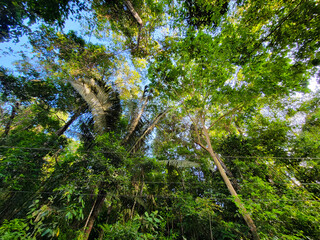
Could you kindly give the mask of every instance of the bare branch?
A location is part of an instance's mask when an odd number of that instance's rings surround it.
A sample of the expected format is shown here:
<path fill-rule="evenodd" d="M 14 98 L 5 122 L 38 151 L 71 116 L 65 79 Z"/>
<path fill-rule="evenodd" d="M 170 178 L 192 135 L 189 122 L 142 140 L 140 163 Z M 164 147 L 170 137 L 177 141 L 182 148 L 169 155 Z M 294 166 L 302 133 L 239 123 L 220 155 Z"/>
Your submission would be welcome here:
<path fill-rule="evenodd" d="M 16 102 L 15 105 L 12 106 L 12 109 L 10 117 L 8 122 L 5 127 L 5 130 L 3 134 L 3 137 L 6 137 L 9 133 L 14 117 L 15 118 L 17 110 L 18 110 L 20 103 L 18 102 Z"/>
<path fill-rule="evenodd" d="M 131 148 L 129 151 L 130 154 L 140 142 L 141 140 L 145 138 L 147 134 L 151 132 L 159 121 L 171 108 L 167 108 L 164 112 L 160 113 L 149 126 L 143 133 Z"/>
<path fill-rule="evenodd" d="M 229 115 L 230 114 L 231 114 L 240 109 L 243 105 L 242 103 L 241 105 L 237 106 L 237 107 L 232 109 L 223 115 L 221 116 L 216 120 L 212 123 L 211 124 L 208 128 L 209 131 L 216 123 L 217 123 L 225 117 Z"/>
<path fill-rule="evenodd" d="M 141 27 L 143 25 L 143 23 L 139 15 L 135 10 L 131 2 L 127 0 L 126 2 L 125 0 L 125 3 L 128 8 L 133 16 Z"/>
<path fill-rule="evenodd" d="M 148 97 L 145 97 L 141 108 L 140 111 L 134 118 L 130 124 L 127 135 L 126 136 L 122 142 L 125 143 L 127 142 L 130 137 L 133 133 L 137 126 L 141 118 L 148 101 Z"/>

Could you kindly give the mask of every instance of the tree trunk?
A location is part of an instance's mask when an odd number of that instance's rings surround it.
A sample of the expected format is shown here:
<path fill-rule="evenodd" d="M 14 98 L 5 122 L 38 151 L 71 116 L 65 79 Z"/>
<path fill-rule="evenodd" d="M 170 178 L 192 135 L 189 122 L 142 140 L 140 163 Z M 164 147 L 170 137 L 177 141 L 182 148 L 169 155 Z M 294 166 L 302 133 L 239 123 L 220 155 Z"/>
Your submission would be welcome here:
<path fill-rule="evenodd" d="M 88 219 L 85 226 L 84 233 L 84 238 L 82 239 L 86 240 L 89 239 L 90 234 L 93 228 L 94 223 L 100 212 L 103 206 L 103 204 L 107 194 L 104 188 L 105 188 L 104 184 L 103 183 L 101 187 L 99 187 L 100 190 L 93 206 L 93 208 L 88 217 Z"/>
<path fill-rule="evenodd" d="M 128 8 L 133 16 L 141 27 L 142 23 L 143 25 L 143 23 L 139 15 L 135 10 L 131 2 L 127 0 L 126 2 L 125 0 L 125 3 Z"/>
<path fill-rule="evenodd" d="M 142 139 L 144 139 L 145 136 L 152 131 L 158 122 L 170 109 L 171 108 L 167 108 L 165 111 L 159 114 L 158 115 L 153 121 L 147 128 L 135 143 L 131 148 L 129 151 L 129 153 L 135 152 L 135 150 Z"/>
<path fill-rule="evenodd" d="M 80 107 L 79 108 L 71 117 L 65 124 L 65 125 L 61 127 L 61 128 L 57 130 L 59 131 L 56 131 L 56 135 L 59 136 L 61 136 L 69 127 L 80 115 L 82 110 L 85 108 L 84 105 Z"/>
<path fill-rule="evenodd" d="M 18 109 L 20 104 L 17 101 L 13 107 L 12 105 L 12 109 L 10 117 L 8 122 L 5 127 L 5 132 L 4 130 L 3 138 L 7 137 L 7 135 L 8 135 L 11 128 L 12 123 L 14 118 L 16 115 L 17 109 Z"/>
<path fill-rule="evenodd" d="M 130 124 L 127 135 L 126 136 L 123 140 L 122 142 L 125 143 L 127 143 L 130 137 L 136 128 L 141 118 L 145 108 L 148 102 L 148 97 L 145 97 L 144 101 L 143 102 L 142 106 L 139 113 L 134 116 L 132 122 Z"/>
<path fill-rule="evenodd" d="M 214 162 L 218 169 L 229 191 L 234 198 L 234 200 L 248 226 L 250 229 L 252 233 L 253 237 L 254 240 L 258 240 L 260 239 L 255 225 L 250 215 L 247 211 L 244 205 L 241 201 L 237 193 L 231 183 L 219 160 L 213 150 L 210 139 L 208 130 L 205 126 L 203 121 L 202 123 L 203 127 L 203 131 L 207 145 L 206 149 L 209 153 Z"/>
<path fill-rule="evenodd" d="M 227 175 L 231 180 L 232 184 L 236 191 L 240 190 L 240 187 L 238 183 L 232 173 L 220 158 L 216 153 L 215 155 L 216 157 L 220 163 Z"/>

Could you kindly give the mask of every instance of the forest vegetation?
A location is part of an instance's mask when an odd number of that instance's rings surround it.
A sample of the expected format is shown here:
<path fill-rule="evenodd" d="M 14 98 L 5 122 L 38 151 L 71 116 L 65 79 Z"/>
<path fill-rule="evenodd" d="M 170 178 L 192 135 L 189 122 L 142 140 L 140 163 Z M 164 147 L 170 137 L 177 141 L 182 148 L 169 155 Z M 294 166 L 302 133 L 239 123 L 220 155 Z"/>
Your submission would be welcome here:
<path fill-rule="evenodd" d="M 20 49 L 12 68 L 0 63 L 0 239 L 72 239 L 145 240 L 149 239 L 186 240 L 244 240 L 251 239 L 318 240 L 320 235 L 320 93 L 317 87 L 320 82 L 320 4 L 317 0 L 90 0 L 0 0 L 0 42 L 13 44 L 27 37 L 28 49 Z M 1 50 L 3 57 L 15 53 Z"/>

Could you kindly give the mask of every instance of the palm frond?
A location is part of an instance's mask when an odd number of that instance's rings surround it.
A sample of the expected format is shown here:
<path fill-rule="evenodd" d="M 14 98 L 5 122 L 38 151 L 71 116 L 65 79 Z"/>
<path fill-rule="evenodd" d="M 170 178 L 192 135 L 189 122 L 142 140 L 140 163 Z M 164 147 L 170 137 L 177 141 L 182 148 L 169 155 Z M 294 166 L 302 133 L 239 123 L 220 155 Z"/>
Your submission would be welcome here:
<path fill-rule="evenodd" d="M 102 134 L 108 131 L 113 130 L 120 117 L 121 110 L 120 99 L 118 93 L 109 86 L 105 85 L 102 81 L 99 81 L 95 79 L 87 79 L 79 81 L 70 81 L 71 84 L 78 92 L 82 97 L 86 101 L 90 108 L 93 116 L 95 132 L 98 134 Z"/>

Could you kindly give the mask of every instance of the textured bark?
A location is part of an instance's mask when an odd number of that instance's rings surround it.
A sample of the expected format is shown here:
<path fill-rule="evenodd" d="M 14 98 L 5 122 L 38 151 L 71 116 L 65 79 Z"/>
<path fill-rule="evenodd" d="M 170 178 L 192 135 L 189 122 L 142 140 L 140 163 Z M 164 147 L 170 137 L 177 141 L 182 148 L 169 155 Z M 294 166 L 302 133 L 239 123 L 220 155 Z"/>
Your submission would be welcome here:
<path fill-rule="evenodd" d="M 240 190 L 240 187 L 238 183 L 234 177 L 232 173 L 224 163 L 220 157 L 216 154 L 215 155 L 216 157 L 220 163 L 227 175 L 231 180 L 233 186 L 236 190 L 236 191 Z"/>

